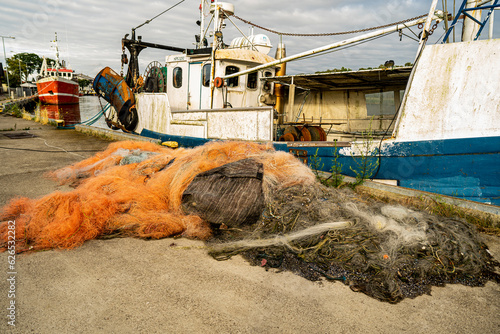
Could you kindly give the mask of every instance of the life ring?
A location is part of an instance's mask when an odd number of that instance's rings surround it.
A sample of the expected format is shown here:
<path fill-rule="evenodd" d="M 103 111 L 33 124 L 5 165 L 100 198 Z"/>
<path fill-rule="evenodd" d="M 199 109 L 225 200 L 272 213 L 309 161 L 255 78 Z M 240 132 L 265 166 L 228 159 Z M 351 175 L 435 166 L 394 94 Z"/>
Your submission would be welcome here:
<path fill-rule="evenodd" d="M 214 80 L 214 85 L 217 89 L 218 88 L 222 87 L 224 82 L 222 78 L 220 77 L 216 77 Z"/>

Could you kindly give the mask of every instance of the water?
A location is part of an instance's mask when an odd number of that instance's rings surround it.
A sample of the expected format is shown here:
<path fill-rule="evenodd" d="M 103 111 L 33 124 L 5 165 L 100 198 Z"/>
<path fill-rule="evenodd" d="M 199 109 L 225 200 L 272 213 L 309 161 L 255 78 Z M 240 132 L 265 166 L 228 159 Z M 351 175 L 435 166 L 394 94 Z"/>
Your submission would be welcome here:
<path fill-rule="evenodd" d="M 82 122 L 88 120 L 100 112 L 101 108 L 101 104 L 99 102 L 99 96 L 81 96 L 79 105 L 80 107 L 80 117 Z M 105 121 L 104 116 L 102 116 L 97 122 L 91 125 L 95 127 L 109 129 Z M 102 107 L 105 107 L 107 103 L 105 100 L 101 99 Z"/>
<path fill-rule="evenodd" d="M 97 96 L 82 96 L 79 100 L 79 104 L 49 105 L 40 105 L 40 109 L 33 110 L 35 118 L 43 124 L 45 124 L 57 120 L 64 120 L 64 126 L 72 126 L 76 124 L 84 123 L 92 118 L 101 111 L 101 105 Z M 101 128 L 109 129 L 108 128 L 103 115 L 91 126 Z M 107 103 L 107 102 L 101 99 L 102 106 L 104 107 Z"/>

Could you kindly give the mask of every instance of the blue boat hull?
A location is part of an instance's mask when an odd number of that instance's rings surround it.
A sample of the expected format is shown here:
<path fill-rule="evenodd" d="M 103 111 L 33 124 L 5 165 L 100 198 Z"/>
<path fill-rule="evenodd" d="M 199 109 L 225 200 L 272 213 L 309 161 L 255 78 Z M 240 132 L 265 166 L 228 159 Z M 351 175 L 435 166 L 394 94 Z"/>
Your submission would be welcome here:
<path fill-rule="evenodd" d="M 399 186 L 496 205 L 500 205 L 500 137 L 484 137 L 482 138 L 474 138 L 405 142 L 394 142 L 382 144 L 380 158 L 378 153 L 368 158 L 370 162 L 380 162 L 380 167 L 374 178 L 397 180 Z M 309 157 L 316 155 L 321 158 L 322 170 L 331 171 L 334 155 L 338 155 L 337 163 L 342 164 L 342 173 L 351 176 L 356 176 L 352 169 L 358 168 L 355 160 L 359 160 L 360 156 L 345 155 L 341 154 L 343 148 L 323 147 L 299 147 L 303 150 L 306 150 Z M 285 144 L 276 144 L 278 150 L 288 150 Z M 311 158 L 307 162 L 311 165 Z"/>
<path fill-rule="evenodd" d="M 384 141 L 380 152 L 368 158 L 370 162 L 381 163 L 374 178 L 397 180 L 399 186 L 496 205 L 500 205 L 500 137 L 490 137 L 438 140 L 404 142 Z M 314 146 L 293 147 L 307 152 L 308 164 L 311 165 L 313 155 L 320 159 L 321 171 L 331 171 L 334 158 L 337 155 L 337 163 L 342 164 L 342 174 L 356 176 L 352 169 L 357 169 L 360 157 L 343 153 L 343 148 Z M 182 146 L 191 147 L 201 145 L 211 140 L 205 139 L 167 135 L 143 129 L 141 135 L 166 141 L 176 141 Z M 275 149 L 288 152 L 290 148 L 286 143 L 274 143 Z"/>

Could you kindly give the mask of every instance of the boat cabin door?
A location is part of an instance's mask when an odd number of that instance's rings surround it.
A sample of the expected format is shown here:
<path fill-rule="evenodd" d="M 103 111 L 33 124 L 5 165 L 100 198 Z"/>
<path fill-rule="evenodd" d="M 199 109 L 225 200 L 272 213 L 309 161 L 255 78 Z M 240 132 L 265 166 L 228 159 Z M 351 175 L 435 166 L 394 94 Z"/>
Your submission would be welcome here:
<path fill-rule="evenodd" d="M 189 63 L 189 79 L 188 98 L 187 109 L 189 110 L 206 109 L 210 108 L 210 75 L 211 67 L 209 63 L 199 62 Z"/>

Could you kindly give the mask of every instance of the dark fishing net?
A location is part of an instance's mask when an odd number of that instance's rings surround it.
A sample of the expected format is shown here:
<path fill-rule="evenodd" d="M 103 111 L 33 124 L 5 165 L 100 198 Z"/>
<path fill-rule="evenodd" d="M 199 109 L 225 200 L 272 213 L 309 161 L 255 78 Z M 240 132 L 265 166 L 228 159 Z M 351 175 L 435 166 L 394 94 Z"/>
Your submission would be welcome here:
<path fill-rule="evenodd" d="M 499 281 L 498 275 L 494 272 L 499 263 L 495 262 L 473 226 L 461 221 L 433 216 L 422 212 L 418 212 L 399 206 L 391 206 L 376 202 L 367 203 L 345 190 L 328 189 L 317 184 L 312 186 L 297 185 L 284 189 L 276 189 L 268 195 L 265 211 L 258 222 L 246 228 L 221 230 L 210 244 L 210 254 L 220 261 L 240 253 L 254 265 L 291 271 L 310 280 L 318 280 L 324 277 L 329 280 L 339 280 L 350 286 L 352 290 L 362 292 L 379 300 L 395 303 L 407 297 L 411 298 L 431 292 L 431 286 L 441 286 L 447 283 L 459 283 L 472 286 L 481 286 L 490 280 Z"/>
<path fill-rule="evenodd" d="M 237 142 L 213 142 L 197 148 L 172 150 L 151 143 L 117 142 L 90 158 L 52 173 L 52 177 L 75 188 L 71 191 L 52 193 L 38 199 L 16 198 L 0 210 L 0 252 L 8 249 L 11 219 L 16 221 L 16 252 L 57 248 L 68 249 L 82 245 L 87 239 L 129 236 L 155 239 L 178 235 L 206 240 L 216 235 L 208 245 L 213 256 L 218 259 L 225 259 L 240 253 L 253 264 L 292 271 L 311 280 L 328 279 L 342 281 L 356 291 L 361 291 L 380 300 L 395 302 L 430 292 L 431 286 L 455 283 L 477 286 L 499 278 L 493 271 L 500 265 L 493 260 L 474 228 L 458 220 L 440 218 L 398 206 L 391 206 L 357 197 L 352 191 L 326 188 L 318 183 L 310 169 L 288 153 L 275 151 L 267 145 Z"/>

